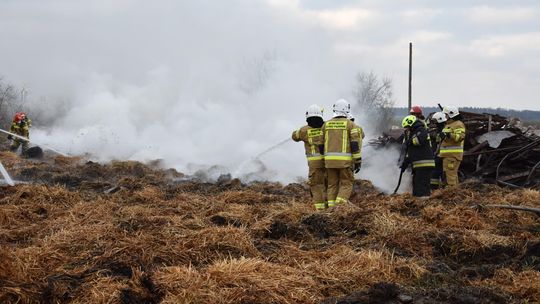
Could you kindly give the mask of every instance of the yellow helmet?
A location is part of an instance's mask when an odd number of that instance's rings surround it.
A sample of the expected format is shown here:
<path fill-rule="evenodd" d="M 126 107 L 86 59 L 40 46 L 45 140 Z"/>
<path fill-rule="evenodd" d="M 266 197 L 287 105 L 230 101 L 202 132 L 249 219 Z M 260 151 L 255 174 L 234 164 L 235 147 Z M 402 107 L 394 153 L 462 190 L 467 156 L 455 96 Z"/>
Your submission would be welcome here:
<path fill-rule="evenodd" d="M 407 115 L 402 121 L 402 127 L 405 128 L 410 127 L 415 123 L 417 119 L 416 116 L 412 115 Z"/>

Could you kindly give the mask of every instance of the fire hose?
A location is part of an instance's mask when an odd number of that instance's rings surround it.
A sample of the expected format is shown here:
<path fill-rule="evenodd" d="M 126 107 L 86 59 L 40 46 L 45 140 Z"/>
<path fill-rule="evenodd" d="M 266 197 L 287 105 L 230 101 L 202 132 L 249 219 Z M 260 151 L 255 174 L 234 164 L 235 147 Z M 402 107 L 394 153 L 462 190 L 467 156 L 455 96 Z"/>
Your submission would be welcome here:
<path fill-rule="evenodd" d="M 30 143 L 34 143 L 27 138 L 2 129 L 0 129 L 0 132 L 10 135 L 16 138 Z M 41 144 L 41 146 L 45 147 L 45 148 L 54 152 L 60 155 L 65 156 L 69 156 L 68 154 L 61 152 L 55 149 L 45 145 Z"/>

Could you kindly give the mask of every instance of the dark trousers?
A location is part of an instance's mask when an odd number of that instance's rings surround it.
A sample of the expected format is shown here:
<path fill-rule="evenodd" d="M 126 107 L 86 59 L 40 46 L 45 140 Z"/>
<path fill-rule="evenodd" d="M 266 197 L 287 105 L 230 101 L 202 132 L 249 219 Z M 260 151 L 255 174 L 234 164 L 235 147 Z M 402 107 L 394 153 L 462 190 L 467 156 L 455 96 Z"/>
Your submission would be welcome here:
<path fill-rule="evenodd" d="M 436 156 L 435 161 L 435 167 L 433 171 L 432 170 L 431 185 L 431 189 L 434 190 L 440 188 L 441 188 L 442 184 L 443 168 L 442 163 L 442 159 Z"/>
<path fill-rule="evenodd" d="M 413 196 L 421 197 L 422 196 L 430 196 L 431 192 L 430 186 L 430 182 L 432 175 L 433 168 L 429 167 L 419 168 L 413 169 Z"/>

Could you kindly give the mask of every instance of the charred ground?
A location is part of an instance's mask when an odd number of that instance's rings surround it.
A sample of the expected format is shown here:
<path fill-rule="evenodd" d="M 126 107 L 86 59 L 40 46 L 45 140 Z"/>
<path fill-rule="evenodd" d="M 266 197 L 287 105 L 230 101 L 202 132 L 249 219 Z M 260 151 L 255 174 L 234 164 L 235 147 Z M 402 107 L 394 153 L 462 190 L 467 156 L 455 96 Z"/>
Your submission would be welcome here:
<path fill-rule="evenodd" d="M 420 201 L 408 195 L 386 196 L 364 181 L 357 182 L 351 204 L 319 213 L 311 209 L 308 186 L 301 184 L 254 183 L 247 185 L 235 179 L 223 178 L 214 183 L 191 180 L 173 170 L 161 170 L 158 163 L 145 165 L 137 162 L 115 162 L 100 164 L 77 158 L 58 157 L 37 161 L 24 160 L 6 151 L 0 154 L 1 160 L 15 179 L 30 183 L 0 188 L 0 302 L 10 303 L 339 303 L 540 303 L 540 223 L 536 214 L 517 211 L 470 207 L 494 203 L 540 207 L 540 192 L 533 190 L 509 190 L 490 185 L 467 183 L 459 191 L 451 188 L 436 192 L 428 201 Z"/>

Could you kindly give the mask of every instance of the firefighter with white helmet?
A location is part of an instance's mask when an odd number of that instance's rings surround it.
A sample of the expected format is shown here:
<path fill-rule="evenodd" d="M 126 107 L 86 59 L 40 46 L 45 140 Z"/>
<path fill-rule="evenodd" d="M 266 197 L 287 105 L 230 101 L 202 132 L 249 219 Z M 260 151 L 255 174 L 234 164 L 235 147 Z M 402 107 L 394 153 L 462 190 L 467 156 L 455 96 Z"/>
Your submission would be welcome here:
<path fill-rule="evenodd" d="M 328 187 L 327 192 L 328 205 L 329 207 L 348 202 L 353 189 L 354 177 L 354 173 L 359 172 L 362 159 L 361 154 L 362 140 L 364 137 L 363 129 L 350 120 L 350 105 L 345 99 L 338 99 L 333 106 L 333 118 L 325 123 L 322 128 L 324 139 L 324 160 L 327 176 Z"/>
<path fill-rule="evenodd" d="M 446 114 L 442 112 L 437 112 L 433 114 L 432 119 L 432 120 L 436 121 L 437 124 L 439 124 L 443 123 L 447 121 Z"/>
<path fill-rule="evenodd" d="M 321 128 L 324 124 L 323 115 L 323 109 L 317 105 L 312 105 L 307 108 L 306 114 L 305 112 L 307 125 L 297 130 L 292 133 L 292 139 L 297 142 L 301 141 L 304 142 L 305 150 L 308 163 L 309 173 L 308 175 L 310 188 L 312 197 L 312 201 L 316 210 L 322 210 L 326 208 L 325 194 L 326 190 L 325 184 L 326 174 L 324 163 L 324 147 L 323 134 Z"/>
<path fill-rule="evenodd" d="M 462 121 L 462 117 L 457 107 L 449 106 L 442 109 L 447 119 L 445 126 L 441 132 L 441 136 L 443 137 L 440 147 L 438 156 L 442 159 L 443 169 L 444 174 L 443 178 L 445 185 L 456 185 L 459 183 L 458 178 L 458 173 L 459 167 L 463 158 L 464 147 L 466 132 L 465 126 Z"/>
<path fill-rule="evenodd" d="M 431 118 L 431 122 L 435 124 L 434 131 L 430 135 L 432 147 L 435 158 L 435 168 L 433 171 L 430 184 L 431 184 L 431 189 L 437 189 L 441 187 L 442 183 L 443 170 L 442 159 L 438 155 L 438 151 L 440 147 L 443 138 L 442 131 L 445 127 L 445 123 L 447 120 L 446 115 L 442 112 L 435 112 Z"/>

